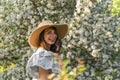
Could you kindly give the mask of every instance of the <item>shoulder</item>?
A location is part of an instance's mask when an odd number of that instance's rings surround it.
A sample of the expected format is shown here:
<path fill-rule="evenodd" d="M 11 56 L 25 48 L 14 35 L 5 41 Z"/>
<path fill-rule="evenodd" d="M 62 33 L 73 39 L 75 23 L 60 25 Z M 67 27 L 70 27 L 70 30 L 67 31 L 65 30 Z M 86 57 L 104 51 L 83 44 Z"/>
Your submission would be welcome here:
<path fill-rule="evenodd" d="M 37 54 L 38 54 L 42 56 L 51 56 L 51 55 L 53 52 L 45 50 L 44 48 L 38 48 L 36 52 L 34 53 Z"/>
<path fill-rule="evenodd" d="M 35 53 L 41 53 L 45 52 L 45 49 L 41 48 L 38 48 Z"/>

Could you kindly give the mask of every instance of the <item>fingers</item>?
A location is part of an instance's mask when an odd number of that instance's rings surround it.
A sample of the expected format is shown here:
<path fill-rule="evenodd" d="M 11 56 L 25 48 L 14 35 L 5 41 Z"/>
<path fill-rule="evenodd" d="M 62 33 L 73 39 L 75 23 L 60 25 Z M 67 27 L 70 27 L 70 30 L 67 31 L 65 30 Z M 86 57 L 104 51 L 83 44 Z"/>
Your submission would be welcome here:
<path fill-rule="evenodd" d="M 57 49 L 56 47 L 56 52 L 59 53 L 61 48 L 62 44 L 60 40 L 58 40 L 55 45 L 56 45 Z"/>
<path fill-rule="evenodd" d="M 57 52 L 61 51 L 60 50 L 60 46 L 59 45 L 55 45 L 57 46 L 56 51 Z"/>
<path fill-rule="evenodd" d="M 52 53 L 53 57 L 58 57 L 58 54 L 56 53 Z"/>
<path fill-rule="evenodd" d="M 63 64 L 60 64 L 60 68 L 63 69 Z"/>

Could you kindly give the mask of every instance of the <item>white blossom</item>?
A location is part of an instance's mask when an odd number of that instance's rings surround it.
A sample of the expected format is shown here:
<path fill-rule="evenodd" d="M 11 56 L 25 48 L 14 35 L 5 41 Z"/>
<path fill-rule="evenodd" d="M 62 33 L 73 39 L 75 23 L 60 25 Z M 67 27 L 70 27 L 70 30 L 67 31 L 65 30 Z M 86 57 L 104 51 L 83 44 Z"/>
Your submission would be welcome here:
<path fill-rule="evenodd" d="M 18 13 L 16 17 L 18 20 L 21 19 L 22 16 L 19 14 Z"/>
<path fill-rule="evenodd" d="M 82 5 L 80 1 L 80 0 L 77 0 L 76 9 L 79 14 L 80 12 L 81 7 L 82 9 Z"/>
<path fill-rule="evenodd" d="M 89 0 L 88 6 L 89 5 L 91 8 L 92 6 L 93 5 L 91 1 Z"/>
<path fill-rule="evenodd" d="M 95 47 L 97 46 L 93 45 L 90 47 L 94 50 L 97 48 Z"/>
<path fill-rule="evenodd" d="M 67 47 L 72 47 L 72 45 L 70 44 L 68 44 Z"/>
<path fill-rule="evenodd" d="M 112 33 L 110 32 L 106 32 L 106 36 L 111 37 L 112 37 Z"/>
<path fill-rule="evenodd" d="M 35 23 L 35 19 L 31 19 L 31 23 L 34 24 Z"/>
<path fill-rule="evenodd" d="M 0 6 L 0 12 L 3 12 L 4 11 L 4 7 L 2 6 Z"/>
<path fill-rule="evenodd" d="M 50 2 L 49 4 L 48 2 L 47 7 L 50 8 L 51 6 Z"/>
<path fill-rule="evenodd" d="M 72 52 L 67 52 L 67 58 L 69 58 L 72 54 Z"/>
<path fill-rule="evenodd" d="M 81 17 L 85 17 L 86 15 L 85 14 L 81 14 Z"/>
<path fill-rule="evenodd" d="M 0 19 L 0 24 L 4 23 L 3 22 L 3 19 Z"/>
<path fill-rule="evenodd" d="M 91 55 L 94 57 L 99 57 L 99 53 L 100 49 L 96 49 L 92 51 Z"/>
<path fill-rule="evenodd" d="M 90 9 L 87 7 L 84 8 L 84 13 L 87 14 L 91 13 L 90 12 Z"/>

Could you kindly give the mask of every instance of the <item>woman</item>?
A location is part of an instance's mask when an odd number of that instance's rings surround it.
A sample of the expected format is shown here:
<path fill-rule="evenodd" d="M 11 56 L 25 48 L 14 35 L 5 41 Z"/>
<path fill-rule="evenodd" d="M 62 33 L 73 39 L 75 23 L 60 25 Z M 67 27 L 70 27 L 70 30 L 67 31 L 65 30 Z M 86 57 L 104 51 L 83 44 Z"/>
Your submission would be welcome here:
<path fill-rule="evenodd" d="M 62 61 L 59 55 L 58 54 L 60 51 L 61 46 L 61 42 L 59 42 L 66 34 L 68 30 L 68 25 L 66 24 L 54 24 L 50 21 L 45 21 L 41 22 L 38 26 L 30 35 L 28 41 L 31 47 L 33 47 L 37 48 L 36 52 L 34 53 L 33 54 L 29 59 L 27 63 L 27 64 L 26 68 L 28 73 L 33 79 L 34 80 L 48 80 L 48 76 L 52 73 L 58 74 L 59 72 L 60 74 L 60 69 L 58 68 L 62 68 Z M 57 57 L 58 61 L 59 59 L 59 64 L 55 64 L 54 57 Z"/>

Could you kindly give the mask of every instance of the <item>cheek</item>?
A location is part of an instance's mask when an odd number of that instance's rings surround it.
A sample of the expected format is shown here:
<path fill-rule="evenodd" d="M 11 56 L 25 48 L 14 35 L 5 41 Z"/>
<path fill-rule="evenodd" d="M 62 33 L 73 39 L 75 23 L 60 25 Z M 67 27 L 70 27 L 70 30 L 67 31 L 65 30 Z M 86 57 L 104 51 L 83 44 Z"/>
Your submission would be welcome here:
<path fill-rule="evenodd" d="M 46 34 L 44 37 L 45 42 L 47 39 L 48 41 L 48 36 Z"/>
<path fill-rule="evenodd" d="M 57 35 L 55 33 L 55 38 L 57 38 Z"/>

